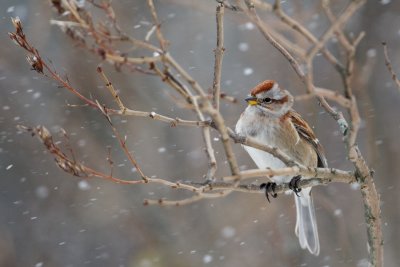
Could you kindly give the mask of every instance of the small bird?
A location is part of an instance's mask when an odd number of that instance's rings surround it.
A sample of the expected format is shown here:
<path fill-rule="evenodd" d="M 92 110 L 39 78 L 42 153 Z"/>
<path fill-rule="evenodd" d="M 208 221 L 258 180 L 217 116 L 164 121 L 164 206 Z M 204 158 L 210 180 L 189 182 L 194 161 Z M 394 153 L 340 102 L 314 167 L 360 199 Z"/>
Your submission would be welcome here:
<path fill-rule="evenodd" d="M 294 100 L 292 95 L 286 90 L 279 87 L 278 83 L 272 80 L 266 80 L 255 87 L 251 90 L 250 96 L 245 99 L 249 105 L 242 114 L 236 125 L 236 133 L 243 136 L 249 136 L 261 143 L 276 147 L 294 160 L 308 167 L 327 167 L 327 162 L 323 148 L 310 127 L 292 107 Z M 297 187 L 301 176 L 292 177 L 288 176 L 278 176 L 272 178 L 274 183 L 261 184 L 260 188 L 266 190 L 266 195 L 269 202 L 268 194 L 272 192 L 272 196 L 276 197 L 274 190 L 276 184 L 286 183 L 290 183 L 292 189 L 295 193 L 295 200 L 297 217 L 296 222 L 295 232 L 299 239 L 300 245 L 303 249 L 308 249 L 313 255 L 318 255 L 320 250 L 316 219 L 313 202 L 311 196 L 311 188 L 305 188 L 302 190 Z M 243 146 L 256 164 L 258 168 L 263 169 L 270 168 L 274 169 L 287 167 L 283 162 L 269 153 L 247 146 Z"/>

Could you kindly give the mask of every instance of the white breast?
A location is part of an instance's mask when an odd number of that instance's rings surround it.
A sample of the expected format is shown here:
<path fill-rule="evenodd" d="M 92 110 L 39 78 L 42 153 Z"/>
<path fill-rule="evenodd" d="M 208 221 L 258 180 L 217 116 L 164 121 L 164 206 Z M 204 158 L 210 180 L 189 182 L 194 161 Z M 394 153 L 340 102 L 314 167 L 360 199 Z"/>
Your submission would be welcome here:
<path fill-rule="evenodd" d="M 244 148 L 248 153 L 259 169 L 265 169 L 269 168 L 273 169 L 277 169 L 286 167 L 286 165 L 280 160 L 268 153 L 254 148 L 253 147 L 243 146 Z M 285 182 L 289 182 L 291 178 L 292 177 L 284 176 L 275 176 L 270 179 L 279 184 Z"/>
<path fill-rule="evenodd" d="M 255 123 L 250 119 L 254 117 L 255 113 L 255 109 L 248 107 L 236 124 L 236 132 L 241 135 L 246 136 L 250 136 L 255 139 L 260 143 L 269 145 L 275 148 L 277 145 L 275 137 L 277 136 L 280 129 L 271 126 L 271 124 L 267 121 L 263 121 L 263 123 Z M 269 168 L 274 169 L 283 168 L 287 166 L 280 160 L 268 153 L 248 146 L 243 146 L 248 153 L 259 169 L 265 169 Z M 283 176 L 272 177 L 272 180 L 277 183 L 289 182 L 292 177 Z M 269 125 L 269 127 L 265 127 L 265 125 Z M 255 129 L 252 131 L 248 129 Z M 265 117 L 262 119 L 267 120 Z"/>

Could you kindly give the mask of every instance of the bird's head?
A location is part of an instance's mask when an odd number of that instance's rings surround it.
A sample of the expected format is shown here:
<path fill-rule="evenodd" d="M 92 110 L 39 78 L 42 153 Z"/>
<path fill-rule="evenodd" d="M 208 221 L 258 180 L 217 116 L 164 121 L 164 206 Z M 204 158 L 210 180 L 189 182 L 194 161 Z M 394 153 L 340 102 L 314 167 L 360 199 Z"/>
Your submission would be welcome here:
<path fill-rule="evenodd" d="M 269 115 L 273 115 L 279 117 L 284 115 L 290 110 L 293 105 L 293 96 L 286 90 L 280 88 L 277 82 L 271 80 L 267 80 L 257 85 L 257 86 L 252 89 L 249 96 L 245 99 L 251 108 L 256 108 Z"/>

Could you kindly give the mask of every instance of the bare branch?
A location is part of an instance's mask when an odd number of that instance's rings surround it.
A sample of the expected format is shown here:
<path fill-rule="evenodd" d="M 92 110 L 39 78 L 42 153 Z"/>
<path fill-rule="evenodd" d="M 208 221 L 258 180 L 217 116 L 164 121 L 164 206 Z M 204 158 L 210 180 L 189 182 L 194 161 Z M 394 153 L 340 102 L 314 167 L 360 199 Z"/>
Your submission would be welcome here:
<path fill-rule="evenodd" d="M 334 22 L 330 27 L 323 35 L 316 44 L 313 49 L 311 49 L 307 56 L 312 59 L 320 49 L 324 47 L 326 42 L 331 38 L 333 33 L 342 27 L 343 24 L 348 21 L 351 16 L 364 4 L 366 0 L 354 0 L 350 2 L 350 3 L 343 12 Z"/>
<path fill-rule="evenodd" d="M 123 63 L 140 64 L 144 64 L 153 63 L 161 60 L 161 56 L 143 57 L 138 58 L 130 57 L 123 56 L 109 53 L 105 53 L 104 56 L 105 59 L 113 63 Z"/>
<path fill-rule="evenodd" d="M 105 83 L 107 88 L 115 100 L 119 107 L 121 112 L 124 114 L 126 110 L 126 108 L 121 99 L 118 93 L 115 89 L 113 85 L 109 80 L 105 74 L 100 66 L 98 67 L 97 68 L 97 72 L 98 72 Z"/>
<path fill-rule="evenodd" d="M 392 76 L 392 79 L 395 83 L 399 90 L 400 90 L 400 80 L 398 79 L 396 74 L 393 69 L 390 58 L 388 54 L 388 51 L 386 42 L 384 42 L 382 43 L 384 54 L 385 60 L 385 64 L 388 70 Z"/>
<path fill-rule="evenodd" d="M 270 33 L 265 25 L 265 23 L 261 20 L 257 14 L 253 1 L 249 0 L 244 0 L 244 1 L 247 6 L 247 10 L 246 8 L 245 12 L 247 15 L 253 22 L 258 28 L 265 39 L 281 53 L 288 61 L 291 66 L 295 71 L 298 75 L 299 77 L 303 77 L 302 81 L 303 79 L 304 81 L 304 73 L 300 66 L 292 55 L 279 43 L 273 37 Z"/>
<path fill-rule="evenodd" d="M 300 23 L 289 16 L 285 13 L 284 12 L 281 7 L 281 0 L 275 0 L 274 8 L 273 9 L 274 11 L 281 20 L 294 30 L 298 32 L 314 45 L 318 44 L 318 39 L 305 27 L 300 24 Z M 328 49 L 322 46 L 321 51 L 327 60 L 340 72 L 342 72 L 344 68 L 342 64 L 340 63 L 336 57 L 332 55 Z"/>
<path fill-rule="evenodd" d="M 307 168 L 291 167 L 291 168 L 260 170 L 259 169 L 244 171 L 240 174 L 241 179 L 246 178 L 265 177 L 263 176 L 271 177 L 275 175 L 303 175 L 308 179 L 302 179 L 299 183 L 299 188 L 313 187 L 320 185 L 326 185 L 333 182 L 352 183 L 356 182 L 356 179 L 353 173 L 335 169 L 321 168 Z M 191 204 L 200 200 L 215 198 L 224 197 L 233 192 L 260 193 L 265 192 L 256 184 L 238 184 L 235 182 L 238 177 L 232 176 L 227 177 L 222 177 L 223 182 L 211 182 L 206 185 L 200 183 L 190 182 L 190 184 L 201 187 L 195 191 L 195 194 L 191 197 L 180 200 L 167 200 L 163 199 L 153 200 L 146 199 L 144 202 L 145 205 L 177 206 Z M 275 191 L 278 195 L 290 190 L 289 183 L 284 183 L 276 186 Z"/>
<path fill-rule="evenodd" d="M 220 132 L 226 156 L 230 166 L 232 174 L 239 174 L 239 168 L 233 150 L 229 141 L 229 137 L 227 129 L 223 118 L 219 111 L 212 107 L 212 106 L 206 95 L 204 90 L 197 81 L 192 78 L 175 60 L 171 55 L 167 53 L 163 59 L 168 63 L 181 75 L 197 94 L 199 94 L 203 102 L 202 109 L 208 113 L 212 118 L 215 124 L 217 130 Z M 193 104 L 198 107 L 197 99 L 194 99 Z"/>
<path fill-rule="evenodd" d="M 278 169 L 264 169 L 266 170 L 259 169 L 249 170 L 241 172 L 241 180 L 258 177 L 263 177 L 286 176 L 293 176 L 300 175 L 304 178 L 312 178 L 314 177 L 324 179 L 331 179 L 326 182 L 331 181 L 349 183 L 356 182 L 355 178 L 354 173 L 331 168 L 310 168 L 304 167 L 295 166 Z M 238 178 L 235 176 L 231 176 L 227 177 L 223 177 L 223 181 L 233 181 Z M 281 191 L 284 192 L 284 186 Z"/>
<path fill-rule="evenodd" d="M 154 4 L 153 0 L 147 0 L 148 5 L 154 22 L 156 28 L 155 28 L 158 41 L 159 41 L 161 49 L 164 52 L 166 52 L 168 43 L 163 36 L 161 29 L 161 24 L 159 21 L 158 17 Z"/>
<path fill-rule="evenodd" d="M 225 48 L 223 47 L 224 43 L 223 24 L 224 8 L 224 4 L 219 4 L 216 9 L 216 15 L 217 35 L 217 39 L 216 37 L 217 42 L 216 47 L 214 51 L 215 55 L 214 71 L 213 88 L 212 92 L 213 98 L 213 102 L 215 109 L 219 110 L 220 95 L 221 89 L 221 81 L 222 63 L 223 55 Z"/>
<path fill-rule="evenodd" d="M 383 246 L 382 225 L 381 220 L 380 197 L 376 189 L 373 179 L 372 172 L 362 156 L 357 146 L 353 146 L 349 152 L 349 159 L 356 166 L 357 172 L 356 171 L 357 179 L 361 184 L 361 190 L 365 213 L 365 218 L 367 226 L 368 240 L 370 260 L 372 266 L 383 267 Z"/>
<path fill-rule="evenodd" d="M 335 102 L 345 108 L 349 108 L 351 105 L 351 101 L 336 91 L 329 90 L 324 88 L 316 87 L 315 89 L 315 94 L 314 94 L 310 94 L 310 93 L 294 97 L 296 101 L 300 101 L 309 99 L 315 97 L 315 95 L 316 94 L 322 96 L 327 99 Z"/>
<path fill-rule="evenodd" d="M 239 143 L 248 146 L 253 147 L 271 154 L 275 157 L 281 160 L 287 166 L 304 166 L 297 162 L 296 162 L 276 147 L 272 147 L 268 145 L 260 143 L 253 138 L 249 137 L 240 136 L 234 132 L 234 131 L 229 128 L 228 127 L 228 132 L 230 137 L 234 140 L 235 143 Z"/>

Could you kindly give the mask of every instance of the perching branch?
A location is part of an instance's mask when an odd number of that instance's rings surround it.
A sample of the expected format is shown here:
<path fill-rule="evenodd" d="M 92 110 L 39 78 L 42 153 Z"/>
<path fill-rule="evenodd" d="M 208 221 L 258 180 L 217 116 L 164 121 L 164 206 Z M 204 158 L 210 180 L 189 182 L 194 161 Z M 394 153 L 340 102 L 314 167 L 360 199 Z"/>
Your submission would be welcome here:
<path fill-rule="evenodd" d="M 299 184 L 299 188 L 321 185 L 325 185 L 333 182 L 352 183 L 357 182 L 356 175 L 352 172 L 329 168 L 309 168 L 296 166 L 279 169 L 270 169 L 262 170 L 258 169 L 241 171 L 239 175 L 229 176 L 219 178 L 218 181 L 211 181 L 205 184 L 197 182 L 187 181 L 171 182 L 166 179 L 157 178 L 145 176 L 131 153 L 127 148 L 126 141 L 122 139 L 116 128 L 110 123 L 113 131 L 121 147 L 131 162 L 137 169 L 142 179 L 134 180 L 126 180 L 103 173 L 76 160 L 73 155 L 68 156 L 53 138 L 49 131 L 45 127 L 41 126 L 33 127 L 18 126 L 19 130 L 27 132 L 34 136 L 38 137 L 53 156 L 58 166 L 66 172 L 74 176 L 86 178 L 96 177 L 111 181 L 120 184 L 132 185 L 153 183 L 167 186 L 173 189 L 179 189 L 188 191 L 193 193 L 192 197 L 182 200 L 174 201 L 162 199 L 154 200 L 150 200 L 146 199 L 143 204 L 148 205 L 156 204 L 165 205 L 185 205 L 203 199 L 223 197 L 233 192 L 263 193 L 258 185 L 253 184 L 239 183 L 237 182 L 240 177 L 242 182 L 248 179 L 260 177 L 269 179 L 275 176 L 285 175 L 292 176 L 300 175 L 306 179 L 301 180 Z M 277 186 L 275 192 L 281 194 L 289 189 L 289 183 L 285 183 Z M 68 137 L 65 131 L 64 136 Z"/>

